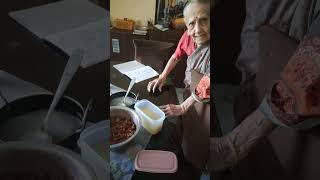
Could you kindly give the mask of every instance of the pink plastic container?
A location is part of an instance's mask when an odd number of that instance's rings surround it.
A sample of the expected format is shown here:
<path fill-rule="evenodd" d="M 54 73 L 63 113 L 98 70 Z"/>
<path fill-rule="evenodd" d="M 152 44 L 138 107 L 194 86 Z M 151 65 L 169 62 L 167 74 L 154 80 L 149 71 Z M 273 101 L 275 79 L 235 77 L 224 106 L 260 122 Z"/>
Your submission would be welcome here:
<path fill-rule="evenodd" d="M 141 171 L 153 173 L 173 173 L 177 171 L 178 165 L 176 155 L 173 153 L 168 151 L 152 150 L 142 150 L 137 153 L 135 160 L 135 169 L 139 171 Z"/>

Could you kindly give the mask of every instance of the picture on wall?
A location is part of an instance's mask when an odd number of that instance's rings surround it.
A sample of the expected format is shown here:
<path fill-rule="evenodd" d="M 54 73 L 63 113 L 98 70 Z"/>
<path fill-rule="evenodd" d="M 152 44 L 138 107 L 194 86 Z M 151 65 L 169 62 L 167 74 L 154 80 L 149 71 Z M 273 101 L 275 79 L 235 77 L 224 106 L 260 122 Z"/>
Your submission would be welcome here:
<path fill-rule="evenodd" d="M 189 0 L 157 0 L 156 14 L 155 21 L 156 24 L 160 24 L 164 26 L 164 27 L 168 27 L 170 24 L 170 22 L 178 18 L 183 18 L 183 11 L 184 7 L 188 1 Z"/>

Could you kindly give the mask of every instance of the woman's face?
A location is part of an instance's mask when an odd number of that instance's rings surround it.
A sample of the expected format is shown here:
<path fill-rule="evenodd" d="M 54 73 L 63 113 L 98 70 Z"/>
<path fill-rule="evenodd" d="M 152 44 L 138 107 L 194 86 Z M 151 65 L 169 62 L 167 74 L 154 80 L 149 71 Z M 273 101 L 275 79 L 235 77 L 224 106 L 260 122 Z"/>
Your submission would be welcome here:
<path fill-rule="evenodd" d="M 209 7 L 206 7 L 202 4 L 192 3 L 194 4 L 190 4 L 186 13 L 186 15 L 184 19 L 186 24 L 189 36 L 191 36 L 194 41 L 197 45 L 200 45 L 210 40 L 210 12 L 208 12 Z"/>

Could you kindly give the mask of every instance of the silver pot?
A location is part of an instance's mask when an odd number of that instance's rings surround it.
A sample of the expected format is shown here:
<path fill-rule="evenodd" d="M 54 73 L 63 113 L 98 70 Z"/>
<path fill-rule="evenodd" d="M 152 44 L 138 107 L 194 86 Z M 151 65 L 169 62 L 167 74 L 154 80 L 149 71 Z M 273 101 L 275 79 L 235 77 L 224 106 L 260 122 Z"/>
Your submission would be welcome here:
<path fill-rule="evenodd" d="M 110 96 L 110 106 L 121 106 L 133 108 L 136 101 L 136 95 L 133 93 L 132 92 L 128 93 L 126 100 L 126 101 L 125 105 L 122 101 L 125 96 L 126 92 L 127 91 L 122 91 L 115 93 Z"/>
<path fill-rule="evenodd" d="M 28 180 L 61 179 L 86 180 L 98 180 L 93 170 L 81 159 L 79 155 L 65 148 L 52 144 L 36 144 L 28 142 L 16 141 L 18 142 L 10 142 L 0 143 L 0 177 L 7 179 L 23 179 Z"/>
<path fill-rule="evenodd" d="M 0 139 L 4 141 L 17 141 L 26 134 L 32 132 L 33 129 L 40 128 L 44 118 L 53 99 L 53 94 L 38 94 L 20 98 L 8 104 L 4 107 L 0 109 Z M 80 134 L 79 132 L 82 126 L 81 121 L 83 114 L 83 108 L 80 103 L 71 98 L 63 97 L 59 102 L 56 108 L 56 116 L 48 124 L 53 128 L 49 129 L 50 133 L 53 137 L 53 143 L 58 144 L 62 142 L 76 133 Z M 74 145 L 76 146 L 76 140 L 73 141 Z"/>

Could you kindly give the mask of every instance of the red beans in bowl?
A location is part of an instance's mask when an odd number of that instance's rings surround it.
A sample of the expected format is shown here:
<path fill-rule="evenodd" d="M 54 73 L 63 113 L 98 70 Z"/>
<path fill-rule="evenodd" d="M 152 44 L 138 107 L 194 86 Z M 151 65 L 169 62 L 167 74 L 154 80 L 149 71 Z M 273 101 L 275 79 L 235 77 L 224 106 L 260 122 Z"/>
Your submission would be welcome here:
<path fill-rule="evenodd" d="M 136 130 L 136 126 L 132 120 L 129 116 L 117 115 L 115 115 L 110 117 L 111 137 L 110 143 L 111 145 L 119 143 L 124 141 L 129 138 L 134 134 Z"/>

